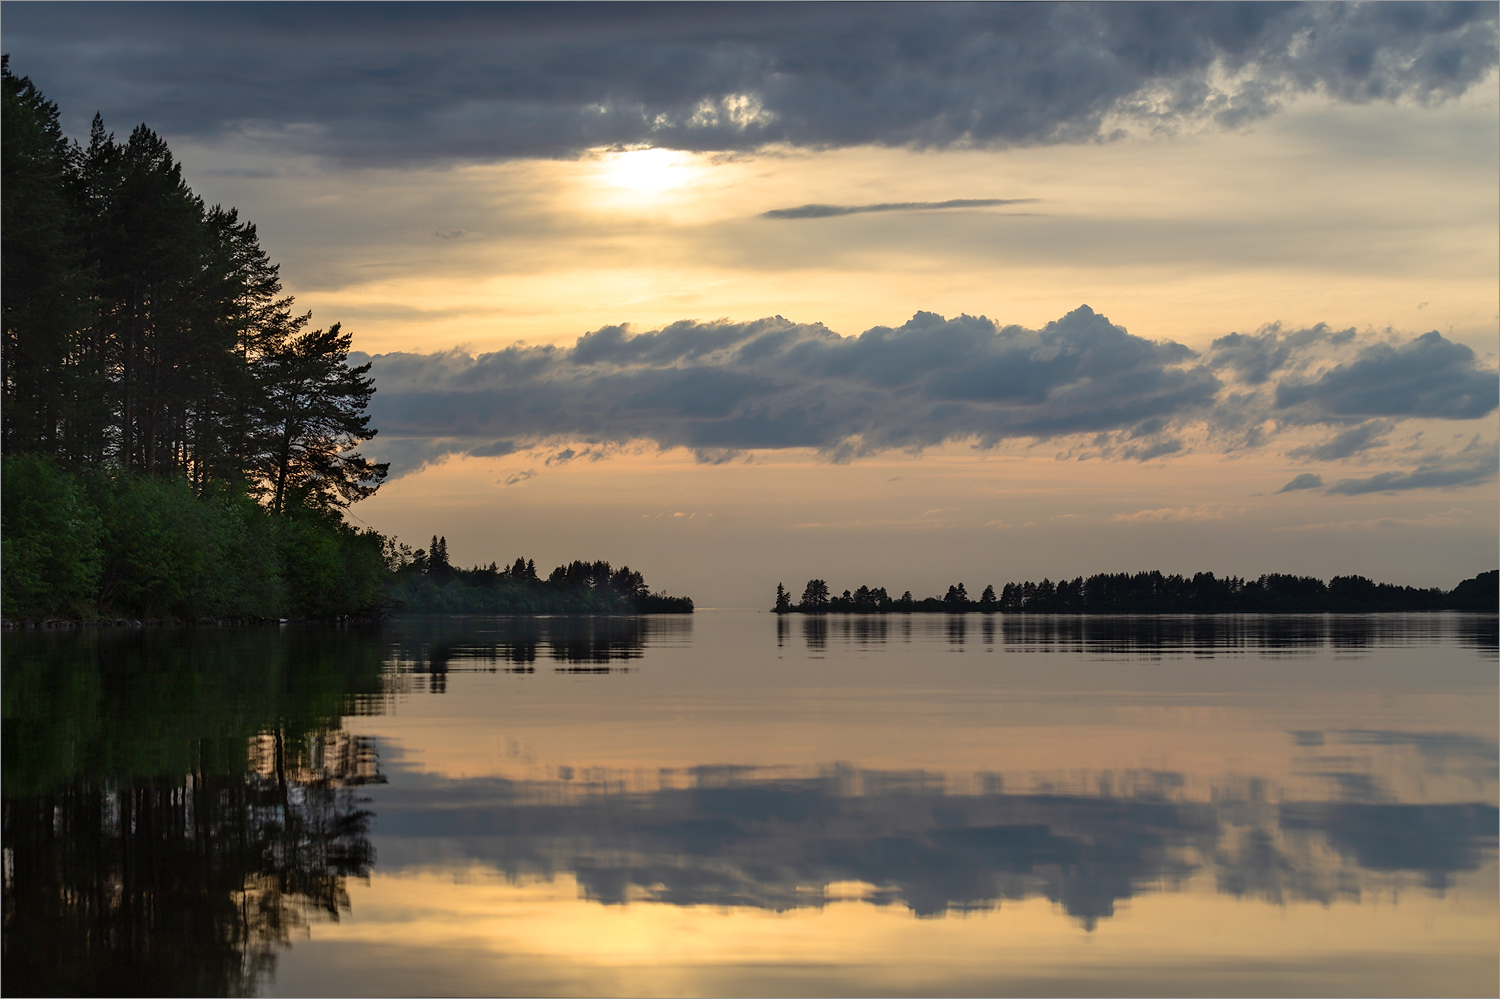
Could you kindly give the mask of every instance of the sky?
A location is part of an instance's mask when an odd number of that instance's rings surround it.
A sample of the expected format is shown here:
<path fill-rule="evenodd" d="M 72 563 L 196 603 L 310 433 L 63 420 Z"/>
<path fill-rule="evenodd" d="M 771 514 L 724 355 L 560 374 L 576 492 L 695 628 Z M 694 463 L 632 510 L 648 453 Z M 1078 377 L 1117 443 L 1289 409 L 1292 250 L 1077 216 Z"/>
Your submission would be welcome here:
<path fill-rule="evenodd" d="M 1500 82 L 1495 4 L 927 5 L 6 4 L 0 7 L 0 43 L 82 138 L 95 112 L 121 137 L 142 121 L 165 137 L 204 200 L 240 208 L 315 326 L 341 322 L 377 380 L 368 455 L 391 463 L 391 479 L 350 517 L 417 547 L 442 534 L 456 564 L 607 558 L 705 606 L 768 606 L 776 586 L 825 577 L 835 593 L 864 584 L 917 595 L 1106 571 L 1345 574 L 1444 589 L 1496 565 L 1500 301 Z"/>

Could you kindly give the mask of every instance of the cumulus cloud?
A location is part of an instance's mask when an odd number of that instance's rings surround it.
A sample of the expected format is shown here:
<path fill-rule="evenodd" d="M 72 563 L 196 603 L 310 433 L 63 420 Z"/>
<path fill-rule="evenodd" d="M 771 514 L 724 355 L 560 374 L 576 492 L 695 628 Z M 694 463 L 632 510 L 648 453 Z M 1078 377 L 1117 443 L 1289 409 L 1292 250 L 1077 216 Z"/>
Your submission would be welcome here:
<path fill-rule="evenodd" d="M 1283 372 L 1301 370 L 1318 356 L 1319 348 L 1330 347 L 1335 348 L 1351 343 L 1357 336 L 1355 329 L 1332 330 L 1326 323 L 1303 329 L 1287 330 L 1280 324 L 1270 324 L 1253 334 L 1234 332 L 1213 341 L 1210 362 L 1214 369 L 1226 369 L 1247 385 L 1261 386 Z"/>
<path fill-rule="evenodd" d="M 761 217 L 769 219 L 795 219 L 822 218 L 869 213 L 977 208 L 1034 203 L 1040 200 L 1033 198 L 1015 199 L 953 199 L 936 202 L 907 202 L 852 205 L 808 204 L 791 208 L 770 210 L 762 213 Z"/>
<path fill-rule="evenodd" d="M 368 447 L 399 474 L 450 453 L 497 457 L 549 443 L 546 464 L 608 457 L 632 441 L 690 449 L 702 462 L 723 463 L 766 449 L 809 448 L 836 462 L 891 449 L 917 450 L 960 439 L 988 448 L 1009 441 L 1065 440 L 1067 457 L 1149 461 L 1200 448 L 1236 449 L 1247 446 L 1245 427 L 1256 428 L 1256 447 L 1265 447 L 1285 428 L 1328 426 L 1333 436 L 1288 454 L 1327 462 L 1376 454 L 1403 418 L 1479 418 L 1495 411 L 1498 377 L 1466 348 L 1432 332 L 1393 346 L 1387 334 L 1274 329 L 1222 338 L 1203 356 L 1175 342 L 1147 340 L 1084 306 L 1038 329 L 1000 324 L 984 316 L 945 317 L 922 311 L 900 327 L 875 327 L 857 336 L 843 337 L 819 324 L 799 324 L 778 316 L 745 323 L 684 321 L 642 333 L 611 325 L 581 336 L 571 347 L 515 345 L 494 353 L 394 353 L 354 359 L 371 361 L 378 388 L 371 413 L 382 434 Z M 1464 484 L 1484 462 L 1478 444 L 1450 459 L 1435 455 L 1413 472 L 1342 481 L 1329 491 L 1343 493 Z M 1373 368 L 1381 374 L 1384 415 L 1349 425 L 1357 406 L 1346 372 Z M 1323 487 L 1322 478 L 1309 472 L 1289 482 L 1282 492 Z M 1441 357 L 1442 363 L 1385 364 L 1386 357 Z"/>
<path fill-rule="evenodd" d="M 1159 438 L 1167 421 L 1210 404 L 1221 385 L 1186 346 L 1136 337 L 1085 306 L 1038 330 L 999 325 L 987 318 L 919 313 L 899 328 L 875 327 L 856 337 L 841 337 L 819 324 L 798 324 L 779 317 L 746 323 L 685 321 L 638 335 L 614 325 L 583 335 L 572 348 L 516 346 L 476 357 L 459 352 L 378 355 L 371 359 L 378 389 L 371 411 L 385 441 L 432 440 L 435 454 L 460 450 L 454 442 L 473 438 L 515 440 L 570 439 L 615 446 L 636 439 L 692 449 L 705 461 L 723 461 L 751 449 L 814 448 L 836 461 L 891 448 L 916 449 L 968 437 L 987 447 L 1008 439 L 1086 433 L 1122 433 L 1143 460 L 1176 449 Z M 549 463 L 573 458 L 570 448 L 551 456 Z"/>
<path fill-rule="evenodd" d="M 1343 417 L 1414 416 L 1472 420 L 1493 411 L 1500 402 L 1500 384 L 1491 372 L 1477 368 L 1475 353 L 1465 345 L 1449 341 L 1433 330 L 1399 346 L 1382 343 L 1363 348 L 1354 360 L 1333 367 L 1312 380 L 1286 380 L 1277 385 L 1275 397 L 1277 409 L 1298 409 L 1304 415 Z"/>
<path fill-rule="evenodd" d="M 145 120 L 172 138 L 234 141 L 365 165 L 570 155 L 584 148 L 643 144 L 694 150 L 739 150 L 779 143 L 816 148 L 870 144 L 930 148 L 1090 141 L 1110 136 L 1122 120 L 1159 128 L 1200 120 L 1234 126 L 1272 113 L 1291 94 L 1319 91 L 1341 101 L 1438 101 L 1463 93 L 1497 65 L 1494 4 L 1286 4 L 704 5 L 318 4 L 287 5 L 12 5 L 6 9 L 6 44 L 18 72 L 32 75 L 82 132 L 95 109 L 123 127 Z"/>

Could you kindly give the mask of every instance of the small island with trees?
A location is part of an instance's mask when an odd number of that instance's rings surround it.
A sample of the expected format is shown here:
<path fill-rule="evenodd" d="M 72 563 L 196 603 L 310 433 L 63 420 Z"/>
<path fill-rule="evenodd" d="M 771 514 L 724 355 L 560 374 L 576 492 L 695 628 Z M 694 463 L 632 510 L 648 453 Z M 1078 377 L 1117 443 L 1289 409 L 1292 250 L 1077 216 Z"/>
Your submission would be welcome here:
<path fill-rule="evenodd" d="M 412 551 L 405 545 L 397 545 L 391 561 L 394 575 L 392 603 L 406 612 L 515 614 L 544 613 L 616 614 L 629 613 L 690 613 L 695 609 L 691 598 L 651 592 L 641 573 L 624 566 L 614 569 L 608 561 L 576 561 L 555 567 L 544 579 L 539 575 L 534 560 L 519 557 L 505 567 L 493 562 L 466 570 L 450 565 L 446 538 L 433 536 L 429 548 Z"/>
<path fill-rule="evenodd" d="M 1355 613 L 1456 610 L 1496 612 L 1500 597 L 1500 571 L 1491 570 L 1459 583 L 1453 590 L 1425 589 L 1374 582 L 1362 576 L 1338 576 L 1329 580 L 1285 574 L 1267 574 L 1255 579 L 1200 573 L 1190 576 L 1149 572 L 1102 574 L 1059 581 L 1007 583 L 999 593 L 989 584 L 975 600 L 962 583 L 950 585 L 945 595 L 915 599 L 909 590 L 893 599 L 884 588 L 865 586 L 833 597 L 825 580 L 809 579 L 797 603 L 782 584 L 778 584 L 773 611 L 778 614 L 901 613 L 1182 614 L 1263 613 Z"/>

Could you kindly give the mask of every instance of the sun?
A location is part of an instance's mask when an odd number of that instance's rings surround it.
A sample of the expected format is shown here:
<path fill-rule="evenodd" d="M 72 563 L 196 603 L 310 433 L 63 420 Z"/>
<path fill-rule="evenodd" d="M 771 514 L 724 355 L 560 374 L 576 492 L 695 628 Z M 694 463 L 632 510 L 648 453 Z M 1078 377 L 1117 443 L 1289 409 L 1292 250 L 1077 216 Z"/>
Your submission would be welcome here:
<path fill-rule="evenodd" d="M 606 153 L 601 159 L 600 180 L 615 193 L 621 196 L 641 198 L 658 198 L 689 183 L 698 171 L 691 156 L 683 152 L 657 148 L 650 148 Z"/>

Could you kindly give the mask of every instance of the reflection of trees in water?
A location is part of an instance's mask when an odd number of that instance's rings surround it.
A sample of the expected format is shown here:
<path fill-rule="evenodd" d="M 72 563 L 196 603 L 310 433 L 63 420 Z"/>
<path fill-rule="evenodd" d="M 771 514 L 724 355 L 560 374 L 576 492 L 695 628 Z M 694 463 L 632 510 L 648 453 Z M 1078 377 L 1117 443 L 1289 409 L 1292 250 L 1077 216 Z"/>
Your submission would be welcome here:
<path fill-rule="evenodd" d="M 398 670 L 431 675 L 434 689 L 442 682 L 437 678 L 451 670 L 533 672 L 539 660 L 550 660 L 561 671 L 609 672 L 615 663 L 642 658 L 648 643 L 691 634 L 691 619 L 642 616 L 449 617 L 404 617 L 390 624 L 391 654 Z"/>
<path fill-rule="evenodd" d="M 289 755 L 280 729 L 257 740 L 257 769 L 248 775 L 192 774 L 181 780 L 79 781 L 46 795 L 5 800 L 4 990 L 9 994 L 250 995 L 274 966 L 274 955 L 315 912 L 336 920 L 349 907 L 346 878 L 367 877 L 375 856 L 367 834 L 370 813 L 361 809 L 352 789 L 380 776 L 372 745 L 340 731 L 309 737 Z"/>
<path fill-rule="evenodd" d="M 969 642 L 969 626 L 978 618 L 982 644 L 994 645 L 997 631 L 1007 650 L 1046 652 L 1064 650 L 1106 654 L 1152 655 L 1172 653 L 1252 651 L 1271 654 L 1307 652 L 1326 647 L 1343 650 L 1427 644 L 1452 636 L 1461 645 L 1494 654 L 1499 646 L 1497 615 L 1453 612 L 1355 615 L 967 615 L 921 616 L 917 626 L 945 637 L 948 644 L 962 646 Z M 884 644 L 888 638 L 888 615 L 842 615 L 832 621 L 819 615 L 804 618 L 803 634 L 809 650 L 825 651 L 831 634 L 847 645 Z M 912 618 L 904 615 L 904 635 L 911 636 Z"/>
<path fill-rule="evenodd" d="M 215 995 L 253 993 L 292 934 L 316 913 L 335 918 L 348 908 L 346 878 L 367 875 L 373 860 L 366 813 L 355 796 L 357 787 L 381 779 L 373 743 L 340 730 L 341 713 L 355 703 L 377 708 L 382 647 L 374 633 L 351 629 L 144 630 L 5 636 L 3 987 L 10 994 L 149 994 Z"/>
<path fill-rule="evenodd" d="M 1442 888 L 1456 873 L 1475 870 L 1494 856 L 1497 812 L 1493 804 L 1419 805 L 1324 802 L 1285 803 L 1262 782 L 1218 787 L 1208 802 L 1172 798 L 1184 779 L 1172 772 L 1096 773 L 1094 793 L 1067 790 L 1008 792 L 997 774 L 965 793 L 949 793 L 943 774 L 834 770 L 815 778 L 759 777 L 752 768 L 705 768 L 694 785 L 633 794 L 579 788 L 560 801 L 556 787 L 486 778 L 462 781 L 464 814 L 425 812 L 418 803 L 382 808 L 382 831 L 392 836 L 385 864 L 400 867 L 404 851 L 420 863 L 420 841 L 449 829 L 505 829 L 507 834 L 445 840 L 444 854 L 457 849 L 517 880 L 572 870 L 587 897 L 609 905 L 642 899 L 677 905 L 747 906 L 777 910 L 827 905 L 832 884 L 863 883 L 867 902 L 905 905 L 920 916 L 988 909 L 1009 901 L 1045 896 L 1089 929 L 1115 913 L 1118 903 L 1144 892 L 1180 888 L 1201 871 L 1223 892 L 1270 901 L 1358 899 L 1362 893 L 1415 875 L 1429 887 Z"/>
<path fill-rule="evenodd" d="M 1458 615 L 1457 636 L 1461 645 L 1487 651 L 1493 659 L 1500 650 L 1500 615 L 1489 614 L 1466 614 Z"/>
<path fill-rule="evenodd" d="M 828 642 L 829 628 L 829 622 L 827 617 L 820 615 L 807 615 L 803 617 L 802 626 L 803 637 L 808 649 L 814 652 L 821 652 L 826 650 Z"/>

